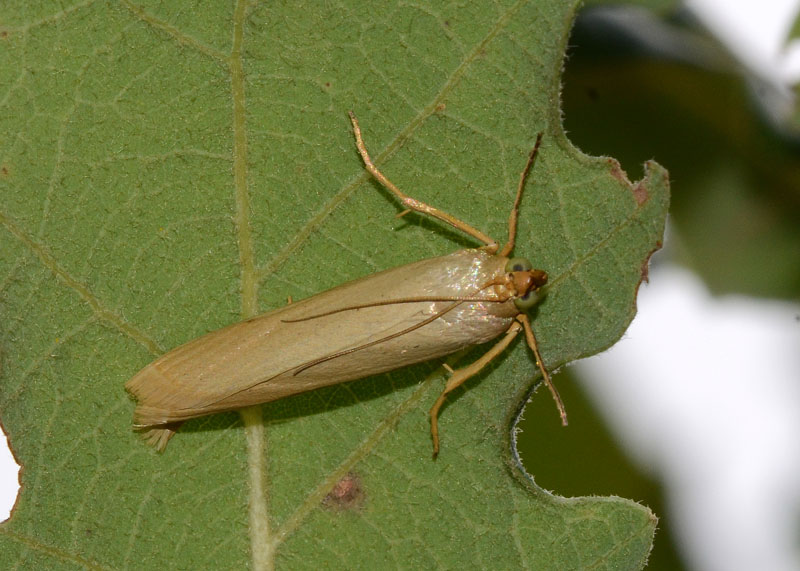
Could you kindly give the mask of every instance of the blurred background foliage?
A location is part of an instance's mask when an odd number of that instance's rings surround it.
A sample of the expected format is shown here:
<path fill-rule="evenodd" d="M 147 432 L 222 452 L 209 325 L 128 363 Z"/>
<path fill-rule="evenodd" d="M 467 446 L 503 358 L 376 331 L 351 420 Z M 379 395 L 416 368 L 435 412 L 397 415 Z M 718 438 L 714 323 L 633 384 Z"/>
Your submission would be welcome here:
<path fill-rule="evenodd" d="M 565 127 L 571 141 L 587 154 L 616 157 L 632 181 L 641 178 L 643 161 L 653 158 L 669 170 L 672 188 L 667 248 L 652 259 L 654 265 L 668 258 L 695 271 L 715 294 L 738 293 L 759 297 L 798 300 L 800 289 L 800 147 L 798 112 L 790 94 L 746 69 L 675 1 L 639 1 L 622 5 L 588 1 L 575 23 L 564 72 L 562 101 Z M 555 377 L 571 415 L 569 429 L 561 429 L 549 398 L 537 398 L 530 403 L 520 424 L 519 455 L 540 486 L 566 496 L 613 494 L 631 498 L 651 507 L 661 518 L 648 569 L 686 569 L 672 541 L 669 518 L 665 518 L 664 499 L 654 472 L 645 475 L 628 461 L 573 380 L 574 369 L 566 369 Z"/>

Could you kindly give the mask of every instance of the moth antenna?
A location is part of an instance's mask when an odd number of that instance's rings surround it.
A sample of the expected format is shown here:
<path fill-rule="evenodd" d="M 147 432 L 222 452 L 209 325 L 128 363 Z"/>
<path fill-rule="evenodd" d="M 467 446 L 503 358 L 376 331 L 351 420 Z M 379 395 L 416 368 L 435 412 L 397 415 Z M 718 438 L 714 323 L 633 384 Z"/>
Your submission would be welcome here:
<path fill-rule="evenodd" d="M 433 302 L 443 302 L 447 301 L 458 302 L 485 302 L 500 303 L 508 301 L 509 297 L 501 298 L 486 298 L 474 296 L 444 296 L 440 297 L 421 297 L 399 298 L 391 300 L 379 301 L 360 304 L 334 309 L 329 311 L 295 319 L 282 319 L 281 322 L 286 323 L 293 323 L 311 320 L 347 311 L 389 305 L 408 303 Z"/>
<path fill-rule="evenodd" d="M 294 373 L 295 376 L 303 371 L 320 364 L 355 352 L 382 343 L 409 333 L 430 323 L 459 306 L 464 301 L 457 301 L 441 311 L 418 323 L 403 330 L 382 338 L 351 348 L 311 361 L 298 368 Z"/>
<path fill-rule="evenodd" d="M 351 353 L 379 344 L 408 333 L 432 322 L 455 308 L 463 302 L 457 301 L 448 307 L 417 324 L 403 330 L 380 339 L 345 350 L 311 361 L 303 365 L 294 372 L 295 376 L 303 371 L 320 364 Z M 264 383 L 269 382 L 273 378 L 269 378 L 249 386 L 240 389 L 229 394 L 226 394 L 224 398 L 229 398 L 233 395 L 243 392 Z M 207 406 L 220 401 L 214 401 L 210 403 L 206 403 Z"/>

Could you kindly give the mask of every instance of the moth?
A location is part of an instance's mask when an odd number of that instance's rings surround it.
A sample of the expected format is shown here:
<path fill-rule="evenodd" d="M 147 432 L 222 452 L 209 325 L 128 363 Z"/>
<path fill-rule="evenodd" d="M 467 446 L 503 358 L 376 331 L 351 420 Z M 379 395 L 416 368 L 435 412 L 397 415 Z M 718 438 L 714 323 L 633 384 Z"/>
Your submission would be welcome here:
<path fill-rule="evenodd" d="M 508 222 L 508 238 L 504 246 L 461 220 L 404 194 L 375 166 L 366 148 L 357 118 L 350 113 L 357 148 L 368 172 L 397 198 L 405 209 L 399 216 L 415 211 L 447 223 L 484 244 L 480 247 L 462 250 L 375 273 L 264 314 L 214 331 L 173 349 L 146 366 L 124 385 L 135 398 L 134 427 L 155 448 L 162 451 L 183 422 L 202 416 L 273 401 L 315 389 L 378 374 L 447 355 L 501 337 L 499 341 L 474 362 L 455 371 L 447 367 L 451 376 L 429 412 L 434 456 L 439 452 L 438 415 L 447 395 L 501 354 L 522 331 L 545 381 L 556 402 L 563 424 L 567 424 L 563 404 L 543 362 L 527 312 L 538 302 L 549 276 L 523 258 L 509 257 L 515 244 L 519 206 L 528 175 L 534 163 L 542 140 L 540 132 L 522 172 Z"/>

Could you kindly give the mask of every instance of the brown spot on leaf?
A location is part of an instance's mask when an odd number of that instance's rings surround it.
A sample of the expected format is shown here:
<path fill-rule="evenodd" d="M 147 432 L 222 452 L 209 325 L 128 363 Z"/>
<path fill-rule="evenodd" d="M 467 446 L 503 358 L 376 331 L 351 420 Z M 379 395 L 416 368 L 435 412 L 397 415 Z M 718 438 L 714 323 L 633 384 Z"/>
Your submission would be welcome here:
<path fill-rule="evenodd" d="M 643 263 L 640 270 L 640 283 L 649 283 L 649 260 L 652 255 L 652 251 Z"/>
<path fill-rule="evenodd" d="M 634 186 L 633 190 L 633 194 L 638 206 L 640 206 L 645 203 L 649 198 L 649 193 L 646 185 L 643 179 Z"/>
<path fill-rule="evenodd" d="M 612 158 L 607 159 L 610 169 L 610 174 L 616 179 L 630 188 L 631 188 L 634 198 L 638 206 L 640 206 L 649 200 L 649 194 L 644 179 L 635 184 L 631 183 L 618 161 Z"/>
<path fill-rule="evenodd" d="M 365 498 L 365 492 L 360 478 L 357 474 L 350 472 L 340 479 L 322 501 L 323 506 L 338 511 L 347 511 L 359 509 L 363 505 Z"/>
<path fill-rule="evenodd" d="M 634 297 L 634 305 L 638 297 L 638 292 L 639 288 L 643 282 L 649 282 L 649 267 L 650 259 L 655 252 L 661 249 L 663 243 L 659 240 L 656 244 L 654 248 L 648 253 L 641 266 L 640 271 L 641 278 L 636 285 L 636 294 Z"/>
<path fill-rule="evenodd" d="M 628 186 L 632 186 L 632 185 L 625 172 L 621 167 L 620 163 L 616 159 L 608 158 L 607 161 L 609 165 L 611 175 L 616 179 Z"/>

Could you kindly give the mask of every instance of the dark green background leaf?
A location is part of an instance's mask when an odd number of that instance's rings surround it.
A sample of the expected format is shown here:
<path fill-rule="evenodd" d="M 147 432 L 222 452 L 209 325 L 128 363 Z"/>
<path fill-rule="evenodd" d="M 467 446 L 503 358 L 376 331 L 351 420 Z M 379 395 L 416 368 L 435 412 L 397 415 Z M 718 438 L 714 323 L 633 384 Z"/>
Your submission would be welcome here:
<path fill-rule="evenodd" d="M 656 518 L 646 508 L 619 498 L 560 499 L 536 487 L 515 462 L 509 446 L 511 421 L 535 379 L 533 363 L 522 343 L 451 399 L 442 414 L 443 452 L 432 462 L 426 412 L 443 385 L 444 370 L 432 363 L 264 405 L 264 437 L 257 422 L 245 430 L 235 413 L 189 422 L 161 456 L 144 446 L 129 429 L 133 405 L 122 383 L 161 352 L 212 329 L 371 272 L 474 244 L 450 231 L 413 215 L 395 222 L 396 204 L 365 175 L 352 141 L 346 110 L 358 113 L 372 154 L 398 186 L 502 240 L 517 178 L 538 131 L 545 131 L 544 145 L 523 204 L 517 251 L 550 273 L 553 283 L 533 322 L 550 368 L 607 347 L 621 335 L 634 312 L 635 294 L 647 256 L 659 245 L 668 201 L 666 173 L 654 163 L 634 186 L 612 160 L 586 158 L 569 145 L 560 128 L 559 76 L 574 6 L 553 2 L 367 8 L 361 4 L 289 6 L 82 2 L 70 7 L 6 8 L 0 30 L 4 93 L 0 273 L 2 377 L 0 384 L 0 414 L 22 469 L 23 489 L 12 518 L 0 527 L 0 562 L 25 568 L 269 568 L 479 567 L 556 569 L 641 567 L 649 551 Z M 326 497 L 343 478 L 361 489 L 356 504 L 337 507 Z M 468 362 L 481 348 L 452 363 Z"/>
<path fill-rule="evenodd" d="M 672 178 L 677 181 L 670 206 L 674 258 L 701 276 L 714 294 L 735 293 L 795 300 L 800 292 L 800 146 L 796 118 L 788 113 L 786 95 L 777 93 L 775 87 L 751 75 L 706 31 L 679 18 L 666 19 L 634 9 L 596 9 L 583 11 L 570 39 L 573 50 L 563 81 L 565 122 L 572 141 L 584 151 L 610 153 L 630 170 L 654 155 L 669 166 Z"/>

